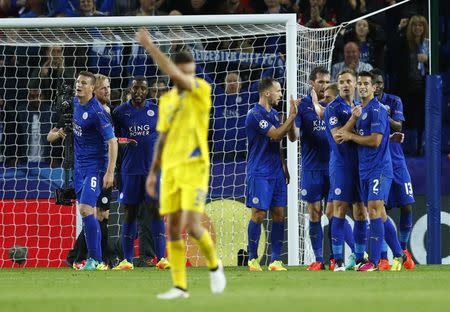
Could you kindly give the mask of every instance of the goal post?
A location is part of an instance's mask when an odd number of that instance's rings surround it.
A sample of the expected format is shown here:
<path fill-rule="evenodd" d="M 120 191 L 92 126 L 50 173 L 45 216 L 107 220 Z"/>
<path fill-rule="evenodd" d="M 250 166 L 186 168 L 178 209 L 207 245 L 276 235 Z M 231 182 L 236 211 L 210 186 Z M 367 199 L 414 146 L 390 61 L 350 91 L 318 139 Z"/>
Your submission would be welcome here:
<path fill-rule="evenodd" d="M 112 88 L 119 93 L 116 102 L 120 103 L 133 76 L 143 74 L 148 80 L 167 83 L 167 77 L 162 76 L 157 66 L 148 60 L 149 56 L 136 44 L 135 33 L 140 26 L 147 27 L 155 41 L 169 55 L 179 46 L 190 48 L 197 63 L 197 74 L 213 83 L 213 108 L 210 134 L 211 157 L 211 178 L 207 209 L 212 219 L 205 221 L 213 232 L 218 246 L 219 256 L 228 259 L 227 265 L 235 265 L 238 250 L 247 248 L 246 228 L 250 211 L 244 208 L 246 151 L 244 122 L 246 112 L 257 100 L 256 83 L 266 75 L 279 79 L 284 89 L 283 110 L 288 115 L 290 95 L 295 98 L 307 95 L 309 91 L 308 74 L 313 67 L 319 65 L 330 67 L 332 49 L 339 27 L 323 29 L 308 29 L 296 24 L 296 14 L 266 14 L 259 15 L 156 16 L 56 18 L 4 19 L 0 21 L 1 30 L 0 45 L 8 47 L 11 51 L 3 50 L 2 58 L 23 57 L 28 62 L 11 64 L 14 73 L 21 71 L 22 81 L 8 85 L 4 80 L 2 87 L 15 93 L 18 101 L 20 92 L 29 93 L 31 81 L 38 82 L 34 87 L 52 93 L 56 78 L 31 77 L 32 71 L 41 72 L 47 56 L 42 52 L 35 55 L 32 50 L 60 46 L 64 48 L 74 67 L 71 74 L 87 69 L 112 75 Z M 50 194 L 62 181 L 60 169 L 49 168 L 48 161 L 43 157 L 32 161 L 29 155 L 31 143 L 25 142 L 25 162 L 15 166 L 10 165 L 0 175 L 12 179 L 11 183 L 0 183 L 0 210 L 7 211 L 8 217 L 0 218 L 0 232 L 5 237 L 0 248 L 0 267 L 11 265 L 7 258 L 7 249 L 17 244 L 30 244 L 29 249 L 47 249 L 46 253 L 28 252 L 38 259 L 30 266 L 42 266 L 48 256 L 48 265 L 63 266 L 65 252 L 74 238 L 76 217 L 73 209 L 50 209 L 54 204 Z M 282 255 L 289 265 L 305 264 L 311 252 L 307 237 L 305 207 L 299 198 L 300 154 L 298 142 L 287 142 L 287 159 L 291 181 L 288 187 L 287 229 L 285 246 L 287 253 Z M 15 152 L 18 158 L 20 129 L 9 126 L 27 122 L 19 117 L 21 112 L 30 115 L 26 107 L 10 106 L 12 118 L 3 118 L 0 122 L 7 126 L 16 139 L 9 142 L 18 147 Z M 57 244 L 48 246 L 50 240 L 40 241 L 39 230 L 52 224 L 50 213 L 62 214 L 65 222 L 59 233 L 48 231 L 45 235 L 61 235 Z M 234 95 L 225 90 L 225 78 L 229 72 L 238 72 L 242 78 L 240 93 Z M 109 220 L 114 237 L 118 239 L 121 214 L 116 208 Z M 46 213 L 49 217 L 42 225 L 38 218 L 16 217 L 21 213 Z M 188 255 L 194 263 L 203 263 L 197 252 L 188 243 Z M 49 127 L 54 118 L 51 111 L 44 128 L 38 117 L 41 132 Z M 271 249 L 267 237 L 263 242 L 264 258 Z M 0 138 L 1 152 L 6 146 L 5 141 Z M 227 106 L 232 100 L 236 106 L 231 110 Z M 33 66 L 28 61 L 34 57 L 38 59 Z M 45 205 L 44 209 L 35 209 L 36 205 Z M 31 176 L 32 170 L 42 173 Z M 102 51 L 108 58 L 101 60 Z M 43 147 L 51 147 L 41 140 Z M 271 227 L 268 221 L 265 232 Z M 28 100 L 21 95 L 21 100 Z"/>

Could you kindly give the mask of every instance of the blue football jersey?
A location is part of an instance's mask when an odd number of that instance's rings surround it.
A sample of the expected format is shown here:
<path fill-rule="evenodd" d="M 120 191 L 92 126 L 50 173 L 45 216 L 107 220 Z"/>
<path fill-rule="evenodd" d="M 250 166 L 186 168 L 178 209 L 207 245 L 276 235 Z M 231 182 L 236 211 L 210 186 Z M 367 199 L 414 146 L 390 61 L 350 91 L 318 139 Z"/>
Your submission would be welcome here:
<path fill-rule="evenodd" d="M 73 105 L 74 107 L 73 124 L 74 142 L 74 151 L 75 169 L 88 170 L 89 169 L 104 171 L 106 170 L 108 161 L 108 152 L 105 146 L 105 142 L 115 137 L 113 128 L 108 115 L 102 106 L 94 96 L 86 105 L 81 105 L 78 98 L 74 97 Z"/>
<path fill-rule="evenodd" d="M 379 133 L 383 135 L 381 143 L 377 148 L 362 145 L 358 145 L 359 170 L 361 180 L 370 178 L 375 174 L 382 174 L 388 178 L 392 178 L 392 163 L 389 148 L 389 141 L 390 131 L 388 113 L 385 107 L 374 97 L 362 110 L 362 112 L 356 123 L 356 129 L 359 135 L 364 136 L 368 136 L 374 133 Z"/>
<path fill-rule="evenodd" d="M 330 150 L 325 128 L 325 121 L 319 118 L 312 102 L 311 96 L 308 96 L 302 99 L 295 121 L 296 126 L 300 129 L 301 161 L 302 170 L 328 170 Z"/>
<path fill-rule="evenodd" d="M 330 170 L 338 166 L 341 167 L 357 167 L 358 161 L 358 156 L 356 144 L 352 142 L 346 142 L 342 144 L 338 144 L 334 141 L 331 130 L 335 128 L 344 126 L 350 118 L 352 114 L 352 109 L 341 96 L 339 96 L 326 107 L 324 117 L 328 142 L 331 151 L 330 156 L 330 164 L 329 166 Z"/>
<path fill-rule="evenodd" d="M 248 112 L 245 125 L 248 144 L 247 167 L 247 176 L 271 177 L 275 177 L 282 172 L 282 163 L 280 153 L 280 142 L 273 140 L 267 136 L 267 133 L 273 125 L 276 128 L 280 127 L 278 112 L 274 109 L 268 111 L 258 103 Z"/>
<path fill-rule="evenodd" d="M 390 113 L 391 118 L 395 121 L 405 122 L 403 111 L 403 105 L 401 99 L 397 96 L 390 94 L 383 93 L 383 95 L 380 101 L 383 104 L 389 107 Z M 402 167 L 406 167 L 406 163 L 405 158 L 402 147 L 401 148 L 401 143 L 395 142 L 390 142 L 389 146 L 392 160 L 393 167 L 395 168 Z"/>
<path fill-rule="evenodd" d="M 136 108 L 132 106 L 131 102 L 126 102 L 116 108 L 113 113 L 113 118 L 116 132 L 118 133 L 118 136 L 136 140 L 137 146 L 127 146 L 122 149 L 122 163 L 121 170 L 123 175 L 144 175 L 148 174 L 151 165 L 154 147 L 158 135 L 156 128 L 158 117 L 158 106 L 151 101 L 147 100 L 142 108 Z"/>

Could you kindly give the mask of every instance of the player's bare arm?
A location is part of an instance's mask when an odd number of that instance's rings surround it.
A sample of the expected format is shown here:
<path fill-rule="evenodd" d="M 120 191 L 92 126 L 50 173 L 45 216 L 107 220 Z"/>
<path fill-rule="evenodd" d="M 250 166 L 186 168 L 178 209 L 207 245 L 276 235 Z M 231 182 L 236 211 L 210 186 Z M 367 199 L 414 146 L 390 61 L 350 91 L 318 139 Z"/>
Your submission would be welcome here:
<path fill-rule="evenodd" d="M 373 133 L 370 135 L 366 136 L 362 136 L 356 133 L 346 130 L 342 129 L 336 132 L 337 139 L 343 142 L 352 141 L 360 145 L 376 148 L 380 146 L 383 136 L 383 134 L 379 133 Z"/>
<path fill-rule="evenodd" d="M 153 59 L 159 66 L 163 72 L 169 76 L 171 80 L 173 80 L 178 87 L 184 90 L 191 90 L 192 85 L 191 82 L 193 78 L 185 74 L 171 61 L 167 55 L 165 55 L 153 41 L 147 29 L 142 28 L 137 32 L 136 37 L 137 41 L 143 46 Z"/>
<path fill-rule="evenodd" d="M 108 167 L 103 179 L 103 188 L 107 189 L 113 186 L 114 180 L 114 172 L 116 165 L 118 150 L 118 145 L 117 140 L 115 137 L 108 140 Z"/>
<path fill-rule="evenodd" d="M 290 104 L 290 110 L 289 115 L 285 123 L 278 128 L 276 128 L 272 126 L 267 133 L 267 136 L 274 140 L 280 140 L 292 129 L 290 128 L 295 128 L 295 124 L 294 123 L 298 110 L 298 106 L 301 100 L 299 99 L 294 99 L 291 95 Z"/>
<path fill-rule="evenodd" d="M 148 193 L 151 197 L 156 197 L 156 188 L 157 174 L 161 168 L 161 157 L 165 142 L 167 137 L 167 133 L 160 133 L 157 140 L 155 144 L 153 159 L 149 173 L 146 182 L 146 189 Z"/>
<path fill-rule="evenodd" d="M 290 176 L 286 160 L 283 154 L 282 147 L 282 145 L 280 141 L 279 151 L 280 157 L 282 162 L 283 170 L 285 176 L 286 182 L 286 184 L 289 184 L 290 180 Z"/>
<path fill-rule="evenodd" d="M 389 123 L 391 130 L 392 130 L 396 132 L 400 132 L 402 129 L 402 123 L 401 121 L 397 121 L 393 120 L 390 116 L 389 118 Z"/>

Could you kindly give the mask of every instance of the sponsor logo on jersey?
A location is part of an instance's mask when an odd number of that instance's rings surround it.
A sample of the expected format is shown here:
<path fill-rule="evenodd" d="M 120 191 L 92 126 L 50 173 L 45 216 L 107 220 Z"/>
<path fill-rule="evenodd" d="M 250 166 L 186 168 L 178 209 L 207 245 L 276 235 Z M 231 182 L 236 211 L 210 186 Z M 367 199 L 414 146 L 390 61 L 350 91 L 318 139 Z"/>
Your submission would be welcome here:
<path fill-rule="evenodd" d="M 322 120 L 313 120 L 313 131 L 325 131 L 325 122 Z"/>
<path fill-rule="evenodd" d="M 147 125 L 135 125 L 131 126 L 128 128 L 130 137 L 142 136 L 146 136 L 150 135 L 150 125 L 146 124 Z"/>

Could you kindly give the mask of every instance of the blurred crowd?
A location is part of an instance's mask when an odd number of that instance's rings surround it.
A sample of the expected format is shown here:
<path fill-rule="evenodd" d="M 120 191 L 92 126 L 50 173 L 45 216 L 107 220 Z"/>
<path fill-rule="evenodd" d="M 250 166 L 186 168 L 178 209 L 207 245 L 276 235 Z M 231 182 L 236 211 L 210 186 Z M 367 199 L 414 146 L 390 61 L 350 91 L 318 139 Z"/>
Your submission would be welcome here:
<path fill-rule="evenodd" d="M 168 81 L 151 79 L 157 76 L 157 69 L 139 45 L 104 44 L 90 47 L 26 47 L 0 46 L 0 154 L 7 165 L 13 166 L 26 161 L 49 161 L 51 154 L 60 155 L 61 151 L 50 152 L 51 147 L 43 143 L 45 136 L 57 119 L 50 108 L 59 82 L 63 81 L 72 85 L 77 71 L 87 69 L 95 73 L 101 73 L 111 78 L 111 103 L 113 107 L 126 99 L 126 91 L 129 81 L 122 77 L 147 76 L 155 102 L 159 92 L 168 89 Z M 338 35 L 333 53 L 331 73 L 333 79 L 342 68 L 351 68 L 357 71 L 378 68 L 384 72 L 385 91 L 399 95 L 403 101 L 406 120 L 405 125 L 406 137 L 405 152 L 419 155 L 423 153 L 425 77 L 428 73 L 429 52 L 428 47 L 428 23 L 425 17 L 427 10 L 425 1 L 414 1 L 348 25 Z M 34 17 L 119 16 L 191 15 L 214 14 L 251 14 L 296 13 L 299 24 L 312 28 L 321 28 L 335 26 L 369 13 L 396 4 L 394 0 L 195 0 L 35 0 L 0 0 L 0 17 L 12 17 L 27 18 Z M 222 76 L 210 77 L 211 82 L 223 82 L 224 105 L 237 93 L 239 99 L 250 97 L 242 94 L 243 87 L 241 80 L 252 81 L 249 77 L 244 78 L 240 68 L 231 68 L 227 65 Z M 282 40 L 270 43 L 275 47 L 273 53 L 283 55 Z M 282 75 L 262 70 L 258 74 Z M 180 48 L 175 42 L 169 49 L 175 51 Z M 204 76 L 208 69 L 203 68 L 198 72 Z M 246 86 L 245 91 L 250 92 L 253 86 Z M 245 45 L 240 43 L 241 52 L 245 50 Z M 220 49 L 233 49 L 233 47 L 216 47 Z M 209 47 L 191 47 L 195 49 L 206 49 Z M 235 115 L 220 111 L 222 115 Z"/>

